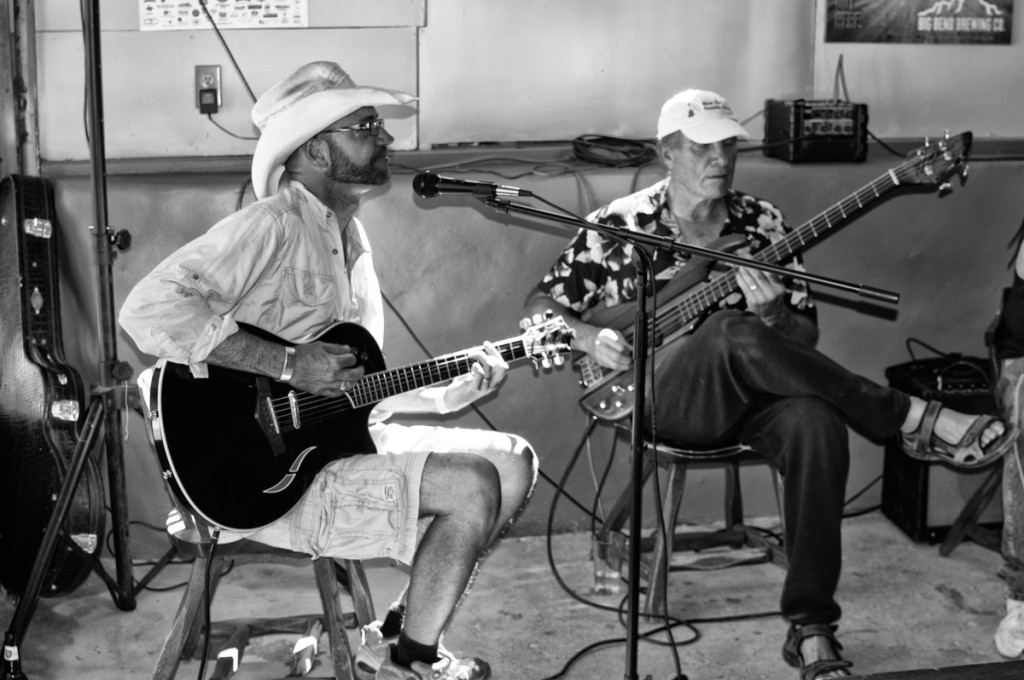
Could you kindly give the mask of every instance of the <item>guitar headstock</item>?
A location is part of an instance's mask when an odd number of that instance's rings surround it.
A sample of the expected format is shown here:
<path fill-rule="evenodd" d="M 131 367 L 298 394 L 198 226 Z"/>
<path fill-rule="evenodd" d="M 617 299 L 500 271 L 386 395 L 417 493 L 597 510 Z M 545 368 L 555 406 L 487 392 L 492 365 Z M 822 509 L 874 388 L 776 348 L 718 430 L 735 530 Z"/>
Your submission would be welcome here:
<path fill-rule="evenodd" d="M 955 175 L 959 176 L 962 182 L 966 180 L 967 172 L 967 158 L 972 144 L 972 133 L 968 131 L 954 136 L 947 134 L 937 142 L 926 140 L 924 145 L 906 155 L 906 161 L 895 170 L 901 184 L 938 184 L 941 191 L 948 191 L 951 187 L 949 180 Z"/>
<path fill-rule="evenodd" d="M 571 350 L 570 343 L 575 334 L 561 316 L 553 316 L 550 312 L 546 315 L 536 315 L 531 319 L 524 319 L 520 322 L 520 326 L 523 331 L 521 338 L 527 355 L 531 358 L 535 369 L 541 367 L 548 370 L 554 366 L 561 366 L 564 362 L 563 354 Z"/>

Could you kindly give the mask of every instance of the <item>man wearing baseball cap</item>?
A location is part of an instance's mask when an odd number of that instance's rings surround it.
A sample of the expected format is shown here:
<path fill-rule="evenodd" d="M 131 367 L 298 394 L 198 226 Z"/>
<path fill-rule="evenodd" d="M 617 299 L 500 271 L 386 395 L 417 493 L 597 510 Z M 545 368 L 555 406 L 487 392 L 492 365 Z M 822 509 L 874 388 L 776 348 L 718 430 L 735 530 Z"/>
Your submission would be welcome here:
<path fill-rule="evenodd" d="M 784 280 L 764 270 L 740 267 L 719 274 L 730 278 L 721 291 L 680 289 L 657 302 L 677 317 L 706 308 L 694 321 L 697 329 L 687 335 L 688 323 L 670 335 L 673 318 L 655 313 L 657 363 L 646 401 L 645 423 L 654 423 L 647 435 L 682 448 L 711 448 L 740 443 L 750 446 L 784 475 L 783 531 L 788 565 L 780 611 L 789 624 L 782 655 L 807 680 L 847 676 L 850 663 L 842 659 L 835 633 L 841 610 L 834 597 L 841 571 L 841 525 L 849 461 L 847 423 L 878 439 L 900 435 L 909 454 L 966 466 L 984 464 L 1003 454 L 1014 439 L 1002 421 L 957 413 L 852 374 L 813 348 L 817 340 L 816 313 L 803 280 Z M 731 250 L 749 258 L 792 231 L 779 209 L 767 201 L 731 188 L 740 138 L 748 136 L 721 94 L 690 88 L 665 101 L 657 122 L 657 156 L 668 172 L 665 179 L 592 212 L 587 219 L 598 224 L 667 237 L 690 245 Z M 631 314 L 617 324 L 594 308 L 636 304 L 634 246 L 590 229 L 581 229 L 527 299 L 528 314 L 550 310 L 562 314 L 574 329 L 573 349 L 586 353 L 602 370 L 625 371 L 632 365 Z M 656 289 L 678 276 L 706 278 L 703 259 L 656 250 L 651 269 Z M 799 271 L 801 262 L 794 256 L 785 265 Z"/>
<path fill-rule="evenodd" d="M 339 399 L 363 376 L 357 348 L 316 339 L 338 321 L 358 323 L 383 345 L 383 301 L 366 234 L 356 215 L 363 193 L 390 180 L 387 146 L 393 141 L 376 107 L 409 105 L 413 96 L 382 88 L 359 86 L 336 63 L 322 61 L 302 65 L 259 97 L 251 113 L 260 133 L 250 168 L 257 201 L 226 217 L 201 236 L 171 254 L 132 289 L 120 312 L 119 321 L 141 350 L 160 359 L 187 365 L 198 380 L 207 376 L 210 364 L 263 375 L 315 395 Z M 355 664 L 360 678 L 482 680 L 490 675 L 489 666 L 478 659 L 457 659 L 439 645 L 442 636 L 481 559 L 529 499 L 537 473 L 536 455 L 521 437 L 505 433 L 425 426 L 407 427 L 385 421 L 390 413 L 443 413 L 458 410 L 496 389 L 508 368 L 495 348 L 473 353 L 472 370 L 450 381 L 385 399 L 370 414 L 370 435 L 376 449 L 335 460 L 320 470 L 300 501 L 280 519 L 246 536 L 252 540 L 307 554 L 352 559 L 389 558 L 411 566 L 408 590 L 384 620 L 367 627 Z M 243 322 L 274 334 L 294 347 L 253 334 L 238 324 Z M 220 541 L 240 538 L 239 532 L 220 531 Z"/>

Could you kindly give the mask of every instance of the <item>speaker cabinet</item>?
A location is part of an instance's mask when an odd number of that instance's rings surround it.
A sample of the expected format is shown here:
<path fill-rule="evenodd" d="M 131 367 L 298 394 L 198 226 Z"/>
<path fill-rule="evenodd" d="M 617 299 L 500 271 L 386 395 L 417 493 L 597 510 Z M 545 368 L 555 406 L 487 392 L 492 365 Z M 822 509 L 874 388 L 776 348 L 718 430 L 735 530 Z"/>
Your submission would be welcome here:
<path fill-rule="evenodd" d="M 863 162 L 866 158 L 868 149 L 867 136 L 868 105 L 829 100 L 784 100 L 766 99 L 765 104 L 764 129 L 764 155 L 793 163 L 812 162 Z"/>
<path fill-rule="evenodd" d="M 916 542 L 938 543 L 943 540 L 967 503 L 992 471 L 990 465 L 980 469 L 965 470 L 940 463 L 926 462 L 910 458 L 893 438 L 885 443 L 881 509 L 884 515 Z M 923 399 L 939 399 L 946 406 L 965 413 L 995 413 L 996 406 L 991 385 L 991 371 L 986 360 L 955 356 L 947 358 L 921 360 L 890 367 L 885 372 L 891 386 Z M 1001 494 L 995 493 L 974 521 L 985 528 L 1000 528 L 1003 520 Z"/>

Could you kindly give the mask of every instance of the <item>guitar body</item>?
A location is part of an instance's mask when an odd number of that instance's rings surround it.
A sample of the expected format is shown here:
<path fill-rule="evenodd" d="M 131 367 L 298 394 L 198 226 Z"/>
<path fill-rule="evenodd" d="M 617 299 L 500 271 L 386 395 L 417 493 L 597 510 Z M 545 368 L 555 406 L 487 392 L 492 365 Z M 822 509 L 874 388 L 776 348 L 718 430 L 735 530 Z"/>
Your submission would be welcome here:
<path fill-rule="evenodd" d="M 149 417 L 163 475 L 175 496 L 211 525 L 230 530 L 252 531 L 280 519 L 299 501 L 319 471 L 333 461 L 350 455 L 376 453 L 368 428 L 369 412 L 382 399 L 429 385 L 441 383 L 470 372 L 482 347 L 384 371 L 384 359 L 372 334 L 357 324 L 341 323 L 330 327 L 314 340 L 351 346 L 366 374 L 341 396 L 330 398 L 302 392 L 270 378 L 209 365 L 209 378 L 194 379 L 185 365 L 160 363 L 151 384 Z M 560 316 L 537 323 L 522 335 L 492 345 L 506 362 L 529 357 L 546 366 L 560 362 L 559 352 L 568 351 L 572 331 Z M 246 326 L 248 331 L 282 345 L 292 344 L 259 329 Z"/>
<path fill-rule="evenodd" d="M 631 415 L 635 404 L 635 394 L 632 369 L 621 371 L 611 371 L 602 368 L 602 373 L 595 382 L 588 387 L 580 400 L 581 407 L 595 418 L 608 422 L 614 422 Z M 655 355 L 654 372 L 658 371 L 662 359 L 688 339 L 689 335 L 696 326 L 688 327 L 686 333 L 679 333 L 670 338 L 660 342 Z M 580 371 L 589 370 L 582 367 L 584 362 L 591 362 L 590 357 L 583 356 L 578 359 L 577 367 Z M 649 365 L 645 370 L 649 376 L 652 370 Z"/>
<path fill-rule="evenodd" d="M 77 444 L 85 394 L 80 376 L 64 359 L 62 340 L 57 269 L 57 226 L 50 185 L 41 178 L 14 175 L 4 178 L 0 187 L 0 209 L 3 219 L 0 229 L 0 270 L 4 283 L 0 297 L 0 494 L 0 581 L 11 593 L 22 594 Z M 93 557 L 101 551 L 104 522 L 102 479 L 95 459 L 88 457 L 60 532 Z M 40 594 L 56 595 L 72 591 L 85 580 L 91 568 L 72 547 L 58 541 Z"/>
<path fill-rule="evenodd" d="M 581 382 L 586 390 L 580 401 L 581 406 L 594 417 L 607 422 L 613 422 L 631 415 L 635 401 L 632 370 L 611 371 L 602 367 L 587 355 L 581 353 L 574 361 L 574 366 L 581 374 Z M 659 299 L 677 300 L 689 291 L 712 276 L 726 275 L 730 270 L 726 267 L 702 257 L 693 257 L 658 293 Z M 585 317 L 586 322 L 597 326 L 613 328 L 625 332 L 631 325 L 635 317 L 635 302 L 609 307 L 599 308 Z M 652 338 L 659 351 L 669 351 L 673 344 L 681 342 L 695 329 L 701 318 L 696 318 L 689 325 L 666 338 L 653 333 Z M 731 253 L 746 244 L 746 238 L 741 234 L 731 234 L 717 239 L 707 245 L 708 249 Z M 656 356 L 655 371 L 660 362 Z"/>
<path fill-rule="evenodd" d="M 268 401 L 288 405 L 291 386 L 269 378 L 209 365 L 209 378 L 199 379 L 192 377 L 187 366 L 166 362 L 155 372 L 150 403 L 159 404 L 152 416 L 154 437 L 164 476 L 175 494 L 212 525 L 231 530 L 250 531 L 274 522 L 289 511 L 308 489 L 317 473 L 333 460 L 357 453 L 374 453 L 376 449 L 368 432 L 368 418 L 374 404 L 344 410 L 328 419 L 302 420 L 298 429 L 279 426 L 279 432 L 269 425 L 263 407 Z M 368 374 L 383 369 L 384 359 L 372 335 L 359 325 L 344 323 L 333 326 L 316 338 L 322 341 L 353 346 Z M 270 334 L 248 327 L 248 331 L 274 338 Z"/>

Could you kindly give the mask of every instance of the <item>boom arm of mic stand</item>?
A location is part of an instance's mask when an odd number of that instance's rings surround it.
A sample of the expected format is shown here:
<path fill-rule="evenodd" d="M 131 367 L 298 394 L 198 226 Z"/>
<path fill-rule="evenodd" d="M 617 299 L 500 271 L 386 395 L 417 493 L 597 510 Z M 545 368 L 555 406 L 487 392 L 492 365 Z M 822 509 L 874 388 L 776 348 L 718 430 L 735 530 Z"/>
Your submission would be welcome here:
<path fill-rule="evenodd" d="M 793 278 L 847 291 L 862 297 L 895 304 L 899 302 L 899 294 L 884 290 L 778 266 L 742 257 L 729 253 L 681 243 L 669 238 L 592 222 L 573 216 L 493 198 L 484 199 L 478 196 L 486 205 L 508 213 L 517 213 L 577 226 L 600 232 L 609 237 L 627 241 L 652 248 L 689 253 L 693 255 L 766 271 L 785 277 Z"/>

